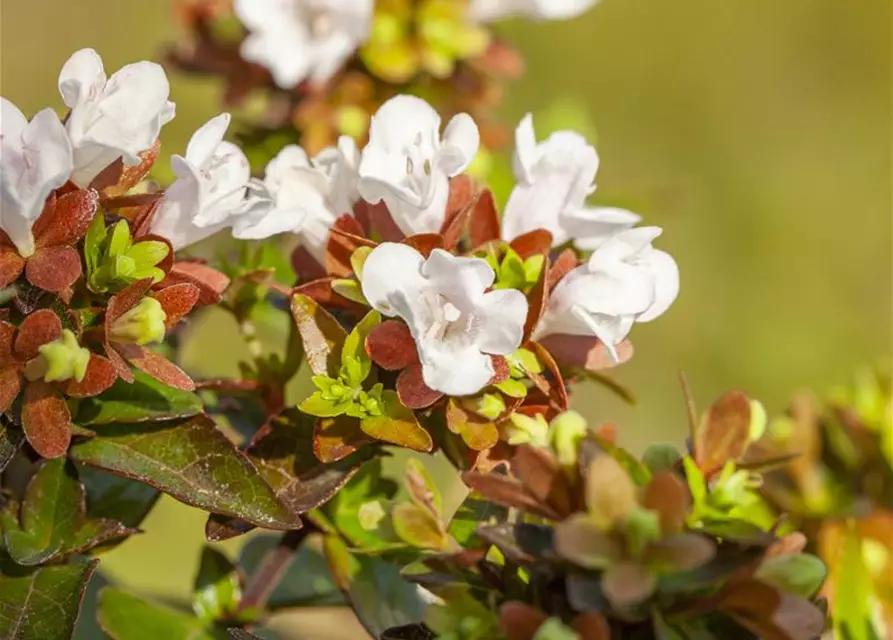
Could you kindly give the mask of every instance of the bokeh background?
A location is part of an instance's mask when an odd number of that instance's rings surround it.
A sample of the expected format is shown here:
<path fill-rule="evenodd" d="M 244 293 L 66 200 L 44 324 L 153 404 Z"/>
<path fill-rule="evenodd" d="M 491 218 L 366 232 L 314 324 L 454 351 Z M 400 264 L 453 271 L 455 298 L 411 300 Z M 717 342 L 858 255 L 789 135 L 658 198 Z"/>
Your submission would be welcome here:
<path fill-rule="evenodd" d="M 686 427 L 677 374 L 684 369 L 702 406 L 728 387 L 741 387 L 764 402 L 771 414 L 783 409 L 786 398 L 803 386 L 822 392 L 848 380 L 856 368 L 891 359 L 891 241 L 891 3 L 887 0 L 606 0 L 581 19 L 564 23 L 505 22 L 498 30 L 526 55 L 528 73 L 509 87 L 503 116 L 512 123 L 531 110 L 543 135 L 551 129 L 577 126 L 596 139 L 602 162 L 595 201 L 629 207 L 666 230 L 658 245 L 675 255 L 682 273 L 682 293 L 670 312 L 655 323 L 634 328 L 637 357 L 616 371 L 617 379 L 634 390 L 638 403 L 630 408 L 599 387 L 582 387 L 575 406 L 594 421 L 609 420 L 619 424 L 621 441 L 637 450 L 650 440 L 682 441 Z M 0 92 L 30 114 L 47 105 L 62 108 L 55 81 L 62 63 L 73 50 L 90 45 L 102 54 L 109 72 L 130 61 L 156 58 L 161 48 L 181 36 L 169 0 L 0 0 Z M 202 543 L 203 513 L 165 498 L 144 524 L 145 531 L 104 557 L 106 577 L 144 593 L 176 599 L 187 597 Z M 219 110 L 221 88 L 213 81 L 172 75 L 172 97 L 177 103 L 177 118 L 163 130 L 164 155 L 182 151 L 191 132 Z M 247 355 L 233 326 L 212 312 L 193 333 L 184 362 L 201 372 L 234 373 L 236 359 Z M 289 638 L 359 637 L 344 627 L 348 615 L 327 611 L 290 625 Z M 235 554 L 240 542 L 222 547 Z"/>

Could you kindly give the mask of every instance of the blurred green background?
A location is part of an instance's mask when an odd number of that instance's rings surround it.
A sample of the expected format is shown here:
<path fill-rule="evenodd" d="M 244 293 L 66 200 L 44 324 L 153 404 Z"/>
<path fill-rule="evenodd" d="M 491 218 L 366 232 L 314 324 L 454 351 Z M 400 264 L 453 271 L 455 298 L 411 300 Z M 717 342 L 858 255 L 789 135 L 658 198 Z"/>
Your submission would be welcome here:
<path fill-rule="evenodd" d="M 617 371 L 617 378 L 634 389 L 639 404 L 628 408 L 597 386 L 578 389 L 575 405 L 594 421 L 609 420 L 619 424 L 621 441 L 635 449 L 654 439 L 682 441 L 686 423 L 676 373 L 685 369 L 702 407 L 727 387 L 740 387 L 763 400 L 770 412 L 780 411 L 790 394 L 803 386 L 822 391 L 847 380 L 856 367 L 891 357 L 891 118 L 891 3 L 887 0 L 606 0 L 583 18 L 568 23 L 506 23 L 498 28 L 527 57 L 528 73 L 508 88 L 504 116 L 511 124 L 531 110 L 544 129 L 588 123 L 595 128 L 602 164 L 596 201 L 631 207 L 666 232 L 657 243 L 677 257 L 682 275 L 682 293 L 668 315 L 633 330 L 637 356 Z M 0 0 L 0 92 L 29 114 L 49 104 L 62 110 L 55 83 L 61 63 L 76 49 L 90 45 L 101 53 L 110 72 L 133 60 L 156 57 L 161 47 L 180 36 L 170 2 L 157 0 Z M 200 512 L 165 499 L 145 523 L 145 531 L 105 557 L 103 565 L 110 578 L 148 593 L 185 598 L 198 560 L 204 517 Z M 166 153 L 181 152 L 194 128 L 219 111 L 220 88 L 214 81 L 172 76 L 172 97 L 177 103 L 177 118 L 162 132 Z M 218 316 L 189 348 L 186 362 L 195 364 L 206 350 L 239 353 L 238 334 Z M 298 637 L 344 637 L 346 630 L 324 615 L 301 623 Z"/>

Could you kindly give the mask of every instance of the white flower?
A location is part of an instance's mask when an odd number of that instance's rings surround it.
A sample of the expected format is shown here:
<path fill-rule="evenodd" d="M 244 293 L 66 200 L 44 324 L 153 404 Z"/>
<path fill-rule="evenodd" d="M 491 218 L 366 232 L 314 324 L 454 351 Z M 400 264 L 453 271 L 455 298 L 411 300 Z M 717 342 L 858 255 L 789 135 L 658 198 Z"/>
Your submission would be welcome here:
<path fill-rule="evenodd" d="M 250 32 L 242 46 L 241 53 L 246 60 L 260 64 L 270 70 L 276 84 L 283 88 L 292 88 L 308 77 L 315 83 L 323 83 L 336 73 L 369 33 L 374 0 L 234 0 L 234 12 Z"/>
<path fill-rule="evenodd" d="M 67 182 L 72 170 L 72 148 L 67 134 L 57 114 L 51 109 L 45 109 L 36 114 L 30 123 L 15 105 L 4 98 L 0 98 L 0 227 L 9 237 L 23 257 L 28 257 L 35 252 L 34 238 L 31 231 L 34 223 L 39 216 L 50 193 Z"/>
<path fill-rule="evenodd" d="M 477 126 L 468 114 L 458 114 L 448 124 L 441 139 L 440 130 L 441 120 L 435 110 L 425 101 L 413 96 L 399 95 L 386 102 L 373 117 L 370 127 L 369 142 L 363 152 L 359 170 L 360 177 L 359 190 L 364 199 L 373 204 L 384 200 L 397 226 L 407 235 L 439 231 L 444 220 L 449 192 L 449 178 L 461 173 L 475 157 L 480 141 Z"/>
<path fill-rule="evenodd" d="M 595 5 L 600 0 L 471 0 L 470 14 L 475 21 L 486 22 L 514 16 L 521 16 L 534 19 L 547 20 L 558 20 L 569 19 L 579 16 Z"/>
<path fill-rule="evenodd" d="M 204 239 L 222 228 L 236 224 L 247 206 L 244 198 L 250 177 L 249 163 L 243 152 L 236 145 L 222 140 L 230 121 L 230 114 L 224 113 L 210 120 L 193 134 L 188 144 L 185 158 L 177 155 L 172 156 L 171 165 L 178 178 L 167 191 L 153 217 L 151 231 L 170 240 L 176 250 Z"/>
<path fill-rule="evenodd" d="M 475 394 L 488 384 L 494 374 L 491 355 L 508 355 L 520 346 L 528 307 L 526 298 L 520 291 L 507 289 L 487 292 L 496 275 L 486 261 L 475 258 L 457 257 L 436 248 L 427 260 L 411 246 L 393 243 L 382 243 L 371 252 L 363 267 L 362 292 L 372 306 L 386 316 L 398 316 L 406 322 L 416 342 L 425 384 L 431 389 L 454 396 Z"/>
<path fill-rule="evenodd" d="M 331 228 L 339 216 L 352 213 L 354 203 L 360 198 L 357 189 L 357 176 L 358 153 L 355 142 L 349 137 L 341 136 L 336 147 L 328 147 L 310 161 L 303 149 L 295 145 L 287 146 L 266 166 L 264 182 L 253 184 L 252 207 L 246 215 L 241 217 L 234 228 L 234 236 L 241 239 L 261 239 L 287 231 L 299 233 L 302 244 L 320 264 L 324 265 Z"/>
<path fill-rule="evenodd" d="M 125 164 L 134 165 L 140 162 L 139 153 L 151 147 L 155 142 L 162 126 L 174 118 L 174 104 L 168 101 L 169 84 L 163 69 L 157 64 L 145 61 L 126 65 L 107 79 L 100 55 L 91 49 L 82 49 L 71 56 L 62 68 L 59 79 L 59 89 L 65 103 L 71 110 L 66 125 L 74 150 L 74 172 L 71 179 L 79 186 L 86 187 L 98 173 L 122 156 Z"/>
<path fill-rule="evenodd" d="M 516 146 L 514 158 L 514 171 L 518 182 L 508 201 L 502 222 L 502 236 L 507 242 L 539 227 L 548 230 L 553 235 L 553 247 L 572 240 L 579 250 L 592 250 L 619 231 L 630 228 L 640 220 L 639 216 L 623 209 L 587 206 L 585 200 L 595 190 L 594 179 L 599 166 L 599 159 L 595 149 L 579 134 L 569 131 L 555 132 L 545 142 L 537 143 L 531 114 L 527 114 L 516 129 Z"/>
<path fill-rule="evenodd" d="M 677 265 L 670 255 L 651 246 L 652 241 L 663 232 L 659 227 L 642 227 L 621 232 L 602 244 L 590 257 L 587 263 L 573 270 L 560 281 L 550 296 L 547 308 L 534 333 L 534 340 L 554 334 L 595 336 L 604 343 L 617 360 L 615 347 L 627 336 L 634 322 L 649 322 L 665 312 L 676 298 L 679 290 L 679 274 Z"/>

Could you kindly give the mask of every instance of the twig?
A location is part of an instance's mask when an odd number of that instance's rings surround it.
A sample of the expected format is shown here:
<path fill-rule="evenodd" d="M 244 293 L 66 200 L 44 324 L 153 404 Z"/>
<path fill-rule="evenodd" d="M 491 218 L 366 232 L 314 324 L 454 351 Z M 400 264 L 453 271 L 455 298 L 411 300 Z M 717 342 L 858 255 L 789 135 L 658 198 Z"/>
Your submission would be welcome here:
<path fill-rule="evenodd" d="M 257 609 L 263 609 L 272 594 L 286 573 L 301 543 L 311 534 L 321 530 L 309 519 L 303 518 L 303 528 L 285 532 L 277 545 L 265 554 L 256 572 L 249 578 L 239 606 L 240 610 Z"/>
<path fill-rule="evenodd" d="M 690 433 L 692 440 L 692 447 L 694 445 L 698 424 L 698 416 L 695 401 L 686 375 L 684 371 L 680 371 L 679 376 L 685 401 L 688 420 L 690 428 Z"/>

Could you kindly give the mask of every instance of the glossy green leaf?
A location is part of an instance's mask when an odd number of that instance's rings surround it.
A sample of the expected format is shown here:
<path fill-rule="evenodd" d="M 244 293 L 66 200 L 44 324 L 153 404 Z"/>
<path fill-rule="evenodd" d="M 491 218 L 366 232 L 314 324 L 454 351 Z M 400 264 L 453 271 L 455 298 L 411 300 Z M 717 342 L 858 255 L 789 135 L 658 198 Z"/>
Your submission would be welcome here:
<path fill-rule="evenodd" d="M 423 549 L 441 550 L 446 547 L 449 539 L 441 529 L 440 525 L 430 511 L 414 503 L 405 503 L 395 506 L 392 515 L 392 525 L 399 538 L 412 546 Z"/>
<path fill-rule="evenodd" d="M 65 459 L 59 458 L 44 462 L 29 482 L 20 511 L 20 528 L 5 531 L 4 540 L 9 556 L 19 564 L 34 565 L 84 552 L 106 542 L 129 535 L 136 532 L 113 519 L 86 519 L 84 490 L 78 479 L 74 465 Z"/>
<path fill-rule="evenodd" d="M 205 627 L 202 621 L 189 614 L 160 605 L 148 602 L 119 589 L 107 587 L 100 592 L 99 601 L 98 622 L 104 633 L 114 640 L 228 640 L 229 636 L 224 630 L 210 629 Z"/>
<path fill-rule="evenodd" d="M 350 405 L 349 403 L 337 402 L 324 398 L 321 391 L 317 391 L 300 403 L 299 408 L 303 413 L 314 416 L 321 417 L 333 417 L 341 415 L 345 413 Z"/>
<path fill-rule="evenodd" d="M 121 422 L 133 422 L 154 421 L 188 417 L 201 413 L 204 405 L 198 395 L 171 387 L 139 371 L 134 371 L 135 380 L 131 385 L 119 379 L 112 387 L 98 396 L 85 399 L 81 402 L 74 422 L 83 425 L 94 425 Z"/>
<path fill-rule="evenodd" d="M 20 430 L 11 428 L 4 424 L 0 424 L 0 472 L 3 471 L 17 452 L 24 441 L 24 433 Z"/>
<path fill-rule="evenodd" d="M 92 562 L 40 567 L 30 571 L 0 573 L 0 637 L 12 640 L 69 640 L 72 636 L 86 587 L 97 565 L 97 560 Z"/>
<path fill-rule="evenodd" d="M 78 467 L 78 474 L 86 492 L 87 511 L 89 516 L 95 518 L 114 518 L 129 527 L 139 527 L 162 493 L 150 485 L 84 465 Z"/>
<path fill-rule="evenodd" d="M 192 606 L 197 616 L 207 623 L 230 618 L 236 613 L 242 594 L 241 576 L 238 570 L 224 554 L 209 546 L 205 546 L 202 551 L 200 564 L 194 583 Z"/>
<path fill-rule="evenodd" d="M 291 529 L 299 527 L 299 519 L 280 501 L 252 463 L 205 415 L 186 419 L 154 423 L 96 425 L 96 437 L 72 445 L 69 455 L 73 460 L 149 484 L 187 504 L 272 529 Z"/>
<path fill-rule="evenodd" d="M 374 638 L 379 638 L 388 628 L 422 622 L 425 606 L 416 585 L 409 582 L 401 575 L 399 566 L 382 560 L 373 556 L 354 556 L 360 567 L 349 583 L 346 595 L 360 622 Z"/>
<path fill-rule="evenodd" d="M 392 480 L 382 476 L 382 458 L 375 458 L 362 467 L 358 473 L 337 493 L 331 502 L 324 507 L 324 511 L 328 515 L 339 532 L 353 545 L 365 548 L 382 548 L 393 544 L 397 540 L 386 519 L 371 520 L 367 517 L 360 517 L 371 512 L 387 512 L 397 491 L 397 484 Z"/>
<path fill-rule="evenodd" d="M 499 524 L 506 521 L 508 514 L 508 508 L 485 499 L 479 494 L 472 492 L 459 507 L 450 522 L 447 531 L 460 545 L 468 547 L 475 545 L 480 541 L 476 534 L 478 526 Z"/>
<path fill-rule="evenodd" d="M 676 445 L 669 443 L 656 443 L 648 446 L 643 455 L 642 461 L 650 471 L 652 475 L 656 475 L 662 471 L 675 469 L 682 457 Z"/>
<path fill-rule="evenodd" d="M 818 592 L 827 576 L 827 570 L 823 562 L 817 557 L 810 554 L 801 553 L 777 556 L 766 559 L 755 572 L 754 578 L 773 585 L 785 592 L 811 598 Z"/>

